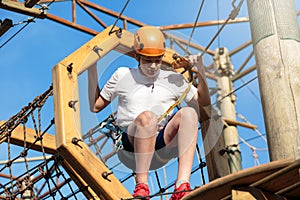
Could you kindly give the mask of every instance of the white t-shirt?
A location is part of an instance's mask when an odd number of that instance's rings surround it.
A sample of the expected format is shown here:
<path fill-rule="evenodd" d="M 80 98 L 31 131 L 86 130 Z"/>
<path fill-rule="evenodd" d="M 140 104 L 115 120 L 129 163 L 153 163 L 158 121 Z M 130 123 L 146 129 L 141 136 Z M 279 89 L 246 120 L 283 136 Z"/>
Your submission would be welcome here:
<path fill-rule="evenodd" d="M 188 86 L 188 84 L 183 75 L 172 71 L 168 71 L 160 70 L 156 77 L 147 77 L 142 74 L 138 68 L 128 68 L 122 67 L 117 69 L 103 88 L 100 93 L 101 96 L 108 101 L 112 101 L 116 97 L 118 97 L 117 120 L 118 125 L 122 127 L 128 127 L 139 114 L 144 111 L 152 111 L 159 117 L 180 97 Z M 188 103 L 198 91 L 193 85 L 184 99 Z M 171 112 L 165 119 L 160 122 L 160 125 L 165 125 L 171 114 Z"/>

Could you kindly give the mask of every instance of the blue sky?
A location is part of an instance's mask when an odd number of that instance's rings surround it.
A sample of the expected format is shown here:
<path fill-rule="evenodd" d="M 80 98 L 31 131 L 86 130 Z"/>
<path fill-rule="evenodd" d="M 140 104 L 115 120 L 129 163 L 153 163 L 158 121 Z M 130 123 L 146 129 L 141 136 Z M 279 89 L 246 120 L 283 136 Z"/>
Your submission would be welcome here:
<path fill-rule="evenodd" d="M 0 108 L 0 120 L 8 120 L 10 117 L 18 112 L 38 95 L 48 89 L 52 82 L 52 69 L 56 64 L 92 38 L 93 36 L 70 28 L 46 19 L 35 19 L 35 22 L 30 24 L 0 49 L 0 67 L 1 71 L 0 76 L 1 91 Z M 180 1 L 162 0 L 142 1 L 136 1 L 132 0 L 128 5 L 123 14 L 150 25 L 159 26 L 186 23 L 194 23 L 201 1 L 190 0 Z M 258 82 L 257 79 L 236 92 L 237 97 L 236 108 L 237 113 L 241 114 L 248 119 L 248 121 L 257 126 L 259 131 L 265 135 L 265 130 L 259 92 Z M 218 47 L 226 47 L 231 51 L 251 39 L 250 28 L 248 23 L 240 23 L 227 25 L 213 44 L 210 49 L 213 50 Z M 232 10 L 231 1 L 225 0 L 209 0 L 204 3 L 203 10 L 200 15 L 199 22 L 221 19 L 226 19 Z M 205 47 L 211 40 L 218 30 L 218 26 L 196 28 L 192 41 Z M 66 2 L 53 3 L 48 12 L 66 19 L 71 19 L 71 1 L 64 1 Z M 258 138 L 248 142 L 256 148 L 263 149 L 257 151 L 260 164 L 265 163 L 269 161 L 266 142 L 262 138 Z M 84 25 L 100 32 L 103 28 L 94 21 L 78 7 L 77 15 L 77 23 Z M 243 162 L 243 168 L 254 167 L 254 160 L 250 148 L 242 142 L 241 147 Z M 92 1 L 120 13 L 126 1 L 125 0 L 112 0 L 108 1 Z M 27 19 L 29 17 L 23 15 L 0 9 L 0 19 L 8 18 L 13 20 L 14 25 Z M 249 46 L 231 58 L 232 63 L 237 69 L 243 62 L 251 51 L 253 47 Z M 0 38 L 0 46 L 6 42 L 9 38 L 21 28 L 24 24 L 15 26 Z M 258 136 L 255 131 L 239 127 L 239 133 L 242 138 L 247 139 Z M 241 80 L 235 82 L 235 89 L 257 75 L 256 72 L 252 72 Z M 95 13 L 110 26 L 115 22 L 115 18 L 96 12 Z M 183 30 L 172 31 L 170 32 L 188 39 L 192 29 Z M 246 2 L 244 2 L 238 17 L 243 17 L 248 16 Z M 204 54 L 204 64 L 209 66 L 212 62 L 212 57 Z M 50 102 L 47 109 L 49 113 L 53 112 L 53 106 Z M 108 73 L 104 73 L 100 82 L 105 80 L 109 77 Z M 295 0 L 296 6 L 296 10 L 300 10 L 300 4 L 299 0 Z M 245 68 L 251 67 L 254 63 L 253 57 Z M 51 116 L 45 115 L 45 122 L 51 119 Z M 119 67 L 119 61 L 114 63 L 114 67 Z M 124 65 L 134 65 L 134 62 L 128 62 Z M 128 29 L 135 29 L 135 26 L 129 25 Z M 191 177 L 195 179 L 195 185 L 200 185 L 200 183 L 196 183 L 197 178 Z M 212 96 L 212 102 L 216 102 L 216 98 Z M 215 86 L 213 82 L 209 82 L 211 87 Z M 97 119 L 105 116 L 97 116 Z M 199 52 L 190 49 L 195 53 Z M 119 27 L 123 24 L 119 22 Z"/>

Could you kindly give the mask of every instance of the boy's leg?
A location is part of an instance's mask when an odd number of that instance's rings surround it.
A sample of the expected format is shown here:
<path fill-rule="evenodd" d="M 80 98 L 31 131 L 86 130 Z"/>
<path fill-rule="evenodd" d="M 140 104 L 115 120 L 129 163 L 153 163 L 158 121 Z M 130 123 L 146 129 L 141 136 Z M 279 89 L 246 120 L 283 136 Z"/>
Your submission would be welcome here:
<path fill-rule="evenodd" d="M 153 155 L 155 149 L 155 145 L 157 128 L 157 116 L 153 113 L 149 111 L 145 111 L 140 114 L 128 128 L 128 138 L 134 148 L 135 159 L 136 165 L 136 183 L 148 183 L 148 173 Z"/>
<path fill-rule="evenodd" d="M 181 183 L 189 182 L 191 172 L 192 168 L 198 135 L 198 116 L 194 109 L 190 107 L 185 107 L 178 111 L 171 120 L 166 127 L 164 137 L 166 145 L 166 148 L 171 148 L 178 147 L 178 169 L 177 182 L 178 184 L 176 188 L 178 188 Z"/>

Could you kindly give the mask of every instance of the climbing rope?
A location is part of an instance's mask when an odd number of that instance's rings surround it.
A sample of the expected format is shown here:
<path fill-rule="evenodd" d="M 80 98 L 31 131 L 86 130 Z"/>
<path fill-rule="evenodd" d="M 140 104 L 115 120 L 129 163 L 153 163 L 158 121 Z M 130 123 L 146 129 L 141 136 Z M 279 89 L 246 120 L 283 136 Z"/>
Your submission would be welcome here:
<path fill-rule="evenodd" d="M 256 76 L 254 77 L 240 86 L 234 90 L 225 95 L 220 98 L 222 99 L 220 99 L 216 102 L 211 105 L 215 105 L 221 102 L 222 100 L 231 95 L 237 91 L 244 87 L 253 81 L 258 77 Z"/>
<path fill-rule="evenodd" d="M 232 20 L 235 19 L 238 14 L 241 7 L 244 1 L 245 0 L 241 0 L 238 5 L 239 6 L 235 6 L 235 4 L 236 0 L 233 0 L 232 5 L 233 9 L 225 22 L 212 39 L 201 54 L 200 55 L 201 58 L 208 50 L 209 48 L 210 47 L 221 32 L 225 26 L 226 26 L 230 19 Z M 190 45 L 190 40 L 191 42 L 192 37 L 198 21 L 202 8 L 203 8 L 204 0 L 203 0 L 198 11 L 198 13 L 195 21 L 193 26 L 191 35 L 190 35 L 188 44 L 184 52 L 184 56 L 186 52 L 187 52 Z M 191 78 L 192 79 L 188 81 L 191 83 L 194 82 L 191 69 L 192 69 L 192 65 L 191 64 L 187 64 L 187 66 L 185 66 L 183 72 L 181 72 L 182 74 L 188 71 Z M 162 116 L 166 116 L 172 109 L 170 108 L 174 107 L 173 108 L 181 102 L 181 101 L 175 103 L 159 118 L 159 122 L 162 118 Z M 189 61 L 183 57 L 179 57 L 178 55 L 173 55 L 174 60 L 182 60 L 188 63 L 189 63 Z M 219 102 L 223 99 L 239 89 L 241 88 L 237 88 L 234 92 L 233 90 L 232 93 L 228 94 L 220 99 L 217 103 Z M 173 64 L 173 67 L 177 66 L 176 65 L 175 61 Z M 182 96 L 186 95 L 187 94 L 183 93 Z M 243 84 L 246 85 L 250 82 Z M 251 79 L 250 83 L 252 81 Z M 216 103 L 214 104 L 213 105 L 217 104 Z"/>
<path fill-rule="evenodd" d="M 44 145 L 43 138 L 54 124 L 54 119 L 52 119 L 49 125 L 42 131 L 42 120 L 41 116 L 42 109 L 46 102 L 53 93 L 52 85 L 48 90 L 42 94 L 38 96 L 26 106 L 22 108 L 20 112 L 13 116 L 7 121 L 0 126 L 0 143 L 2 148 L 6 142 L 7 147 L 7 161 L 0 161 L 0 198 L 3 198 L 11 200 L 18 199 L 66 199 L 70 198 L 75 199 L 83 199 L 85 195 L 83 193 L 88 193 L 86 185 L 80 185 L 78 181 L 78 188 L 73 181 L 65 171 L 66 161 L 58 154 L 49 156 L 46 152 Z M 23 133 L 23 144 L 20 140 L 18 143 L 14 142 L 14 131 L 18 126 Z M 35 135 L 28 137 L 27 127 L 30 123 L 33 127 Z M 28 156 L 37 155 L 38 152 L 42 153 L 42 156 L 34 158 L 28 158 Z M 24 163 L 23 171 L 19 171 L 22 163 Z M 5 149 L 1 148 L 3 151 L 1 158 L 3 158 L 5 153 Z M 37 145 L 40 148 L 33 147 Z M 22 139 L 22 135 L 18 138 Z"/>
<path fill-rule="evenodd" d="M 227 24 L 228 24 L 229 20 L 234 20 L 238 14 L 242 5 L 244 1 L 245 0 L 241 0 L 236 8 L 235 4 L 236 0 L 233 0 L 232 5 L 233 9 L 231 13 L 229 15 L 225 22 L 217 32 L 206 47 L 204 51 L 201 54 L 201 58 L 204 55 L 213 43 L 215 40 L 219 35 Z"/>
<path fill-rule="evenodd" d="M 238 113 L 237 112 L 237 116 L 245 122 L 249 124 L 252 124 L 246 119 L 247 118 L 242 115 L 243 114 Z M 254 129 L 257 134 L 266 142 L 267 142 L 266 136 L 265 138 L 264 135 L 256 128 Z"/>
<path fill-rule="evenodd" d="M 122 10 L 115 21 L 110 31 L 109 30 L 109 35 L 113 33 L 114 31 L 113 30 L 119 20 L 123 13 L 128 4 L 129 4 L 130 0 L 127 0 L 127 1 L 123 7 Z"/>
<path fill-rule="evenodd" d="M 196 19 L 193 26 L 191 34 L 190 34 L 188 43 L 186 48 L 183 54 L 185 56 L 188 51 L 188 49 L 190 45 L 191 40 L 193 36 L 196 26 L 202 10 L 204 4 L 204 0 L 202 0 L 201 5 L 200 3 L 200 7 L 198 11 Z"/>
<path fill-rule="evenodd" d="M 18 35 L 21 31 L 27 27 L 30 23 L 35 22 L 34 19 L 36 18 L 28 18 L 28 20 L 22 22 L 15 25 L 26 23 L 23 27 L 22 27 L 15 33 L 3 43 L 0 47 L 0 49 L 5 46 L 8 42 Z M 14 24 L 13 26 L 15 26 Z"/>
<path fill-rule="evenodd" d="M 15 33 L 3 43 L 0 47 L 0 49 L 5 46 L 8 42 L 18 35 L 21 31 L 25 29 L 30 23 L 35 22 L 36 17 L 31 17 L 24 21 L 20 22 L 17 23 L 12 26 L 13 27 L 17 25 L 18 25 L 22 24 L 27 23 L 22 27 Z M 41 10 L 41 14 L 45 12 L 45 10 L 49 9 L 49 6 L 56 0 L 51 0 L 53 1 L 48 4 L 49 5 L 44 5 L 39 9 Z"/>

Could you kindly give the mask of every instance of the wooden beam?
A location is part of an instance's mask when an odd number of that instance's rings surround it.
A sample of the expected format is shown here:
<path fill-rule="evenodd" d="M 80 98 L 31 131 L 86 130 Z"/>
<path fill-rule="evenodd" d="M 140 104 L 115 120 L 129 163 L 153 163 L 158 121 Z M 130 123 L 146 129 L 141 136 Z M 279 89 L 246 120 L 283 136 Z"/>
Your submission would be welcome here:
<path fill-rule="evenodd" d="M 76 1 L 82 3 L 82 4 L 97 10 L 107 14 L 114 17 L 119 17 L 120 14 L 120 13 L 113 11 L 101 6 L 91 2 L 84 0 L 78 0 Z M 120 19 L 125 20 L 130 23 L 131 23 L 140 27 L 145 26 L 146 24 L 132 18 L 122 15 L 121 17 L 120 15 Z"/>
<path fill-rule="evenodd" d="M 119 28 L 115 27 L 116 32 L 111 32 L 111 26 L 110 26 L 57 64 L 53 69 L 53 82 L 54 104 L 56 135 L 56 143 L 58 151 L 63 157 L 92 189 L 99 198 L 104 199 L 113 199 L 130 198 L 131 194 L 126 189 L 113 174 L 106 179 L 101 173 L 108 173 L 109 169 L 96 156 L 85 143 L 81 142 L 80 138 L 82 138 L 80 118 L 80 106 L 78 102 L 72 109 L 68 105 L 70 101 L 79 101 L 78 76 L 96 62 L 108 53 L 113 50 L 128 52 L 132 52 L 133 34 L 127 31 L 123 30 L 119 33 Z M 72 70 L 67 71 L 66 66 L 72 66 Z"/>
<path fill-rule="evenodd" d="M 171 39 L 179 41 L 179 42 L 184 44 L 188 44 L 188 41 L 174 35 L 164 32 L 164 33 L 166 36 L 167 37 Z M 199 50 L 203 52 L 204 50 L 205 52 L 205 47 L 201 46 L 191 42 L 189 45 L 191 47 Z M 208 48 L 207 53 L 210 55 L 214 56 L 215 54 L 215 52 L 211 50 L 210 51 Z M 159 28 L 161 28 L 160 26 Z M 162 28 L 161 30 L 163 30 Z"/>
<path fill-rule="evenodd" d="M 238 52 L 242 50 L 252 44 L 252 41 L 250 40 L 246 42 L 245 43 L 229 52 L 229 56 L 231 57 L 232 56 Z"/>
<path fill-rule="evenodd" d="M 257 129 L 257 126 L 247 123 L 241 122 L 234 120 L 226 118 L 223 118 L 226 123 L 230 125 L 243 126 L 241 127 L 249 128 L 254 130 Z"/>
<path fill-rule="evenodd" d="M 232 79 L 233 82 L 239 79 L 255 70 L 257 70 L 255 69 L 257 68 L 255 64 L 254 66 L 252 66 L 241 72 L 234 76 Z"/>
<path fill-rule="evenodd" d="M 58 149 L 59 152 L 64 158 L 74 169 L 91 188 L 97 195 L 99 197 L 102 199 L 110 200 L 131 198 L 132 196 L 113 174 L 108 176 L 107 179 L 101 174 L 110 172 L 108 168 L 101 162 L 89 148 L 85 143 L 80 143 L 80 146 L 71 143 L 67 143 Z"/>
<path fill-rule="evenodd" d="M 179 29 L 192 28 L 194 27 L 194 23 L 188 23 L 184 24 L 178 24 L 172 25 L 160 26 L 161 30 L 174 30 Z M 225 23 L 227 21 L 225 20 L 212 20 L 214 21 L 200 22 L 196 23 L 196 27 L 203 27 L 210 26 L 221 25 Z M 238 18 L 234 20 L 228 20 L 230 21 L 226 24 L 240 23 L 249 22 L 249 18 L 248 17 L 244 17 L 242 18 Z"/>
<path fill-rule="evenodd" d="M 64 19 L 51 14 L 47 14 L 46 18 L 54 21 L 67 26 L 73 28 L 74 28 L 83 32 L 87 33 L 91 35 L 97 35 L 99 32 L 88 28 L 77 24 Z"/>
<path fill-rule="evenodd" d="M 243 69 L 249 61 L 253 56 L 254 55 L 254 51 L 251 51 L 251 52 L 247 57 L 240 67 L 236 70 L 235 75 L 238 75 Z"/>
<path fill-rule="evenodd" d="M 24 127 L 22 126 L 17 126 L 12 132 L 10 138 L 10 143 L 21 147 L 24 147 Z M 43 147 L 46 153 L 52 154 L 56 154 L 57 153 L 56 151 L 55 136 L 51 134 L 47 133 L 46 132 L 43 136 Z M 26 146 L 28 147 L 36 141 L 36 131 L 30 128 L 27 128 L 25 129 L 26 133 Z M 40 142 L 36 142 L 32 147 L 31 149 L 36 150 L 41 152 L 42 150 L 41 144 Z M 5 123 L 5 121 L 1 121 L 0 123 L 1 125 Z M 7 142 L 7 139 L 3 141 Z"/>
<path fill-rule="evenodd" d="M 84 5 L 79 1 L 77 1 L 78 5 L 84 10 L 95 20 L 103 27 L 101 28 L 107 28 L 107 25 L 100 19 L 92 12 Z"/>
<path fill-rule="evenodd" d="M 285 195 L 289 195 L 298 196 L 300 195 L 300 182 L 296 182 L 296 183 L 290 185 L 282 189 L 275 193 L 276 194 L 281 195 L 281 194 Z M 300 172 L 297 173 L 300 174 Z"/>
<path fill-rule="evenodd" d="M 10 0 L 0 0 L 0 8 L 1 8 L 15 12 L 27 15 L 32 16 L 39 18 L 43 18 L 42 19 L 46 17 L 46 12 L 45 10 L 41 10 L 36 8 L 27 8 L 24 6 L 24 2 L 17 2 Z"/>

